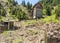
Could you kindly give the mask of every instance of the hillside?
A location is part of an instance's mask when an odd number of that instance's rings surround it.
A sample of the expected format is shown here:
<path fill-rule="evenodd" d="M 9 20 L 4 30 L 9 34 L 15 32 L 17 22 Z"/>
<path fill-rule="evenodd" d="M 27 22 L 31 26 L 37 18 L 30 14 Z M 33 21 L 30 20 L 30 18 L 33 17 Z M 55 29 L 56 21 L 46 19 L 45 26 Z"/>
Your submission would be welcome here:
<path fill-rule="evenodd" d="M 0 4 L 1 9 L 0 12 L 1 12 L 0 15 L 0 21 L 8 20 L 8 19 L 12 18 L 14 20 L 21 20 L 29 18 L 29 14 L 27 8 L 21 5 L 17 5 L 19 4 L 15 1 L 13 0 L 9 0 L 7 1 L 0 1 L 1 6 Z M 6 18 L 6 19 L 5 20 L 5 18 Z"/>
<path fill-rule="evenodd" d="M 5 31 L 1 34 L 0 35 L 0 43 L 25 43 L 23 42 L 28 43 L 36 43 L 45 42 L 47 38 L 47 40 L 48 42 L 46 43 L 49 43 L 49 40 L 54 39 L 58 40 L 56 42 L 56 43 L 59 42 L 60 43 L 60 34 L 59 36 L 60 32 L 60 23 L 42 23 L 39 21 L 36 22 L 32 24 L 30 23 L 32 22 L 28 23 L 28 20 L 26 24 L 24 21 L 25 25 L 24 26 L 23 21 L 21 22 L 22 24 L 20 24 L 21 26 L 19 29 L 10 31 Z M 56 40 L 52 40 L 51 43 L 55 41 Z M 27 24 L 29 25 L 26 25 Z M 44 41 L 41 41 L 42 40 Z"/>
<path fill-rule="evenodd" d="M 26 5 L 25 1 L 22 1 L 22 4 L 19 5 L 18 2 L 17 2 L 14 0 L 0 0 L 0 24 L 4 24 L 2 25 L 0 25 L 0 27 L 3 27 L 2 29 L 0 28 L 0 43 L 60 43 L 60 0 L 42 0 L 38 2 L 40 6 L 41 3 L 42 9 L 41 11 L 42 11 L 42 15 L 45 17 L 40 18 L 35 18 L 34 20 L 33 16 L 32 18 L 33 14 L 32 15 L 31 17 L 30 12 L 31 10 L 34 14 L 33 10 L 34 11 L 34 10 L 35 9 L 36 12 L 37 10 L 38 13 L 39 15 L 40 12 L 38 12 L 39 11 L 41 8 L 39 10 L 39 6 L 37 7 L 36 8 L 33 9 L 32 3 L 31 5 L 30 2 L 26 2 L 28 3 Z M 5 29 L 3 26 L 5 25 L 6 26 L 4 22 L 6 22 L 7 21 L 6 25 L 7 24 L 7 27 L 12 26 L 13 28 L 12 30 L 12 28 L 8 29 L 8 28 Z M 13 22 L 11 25 L 7 23 L 11 22 L 10 20 L 13 20 Z M 37 14 L 35 16 L 37 17 Z M 13 23 L 13 26 L 12 25 Z"/>

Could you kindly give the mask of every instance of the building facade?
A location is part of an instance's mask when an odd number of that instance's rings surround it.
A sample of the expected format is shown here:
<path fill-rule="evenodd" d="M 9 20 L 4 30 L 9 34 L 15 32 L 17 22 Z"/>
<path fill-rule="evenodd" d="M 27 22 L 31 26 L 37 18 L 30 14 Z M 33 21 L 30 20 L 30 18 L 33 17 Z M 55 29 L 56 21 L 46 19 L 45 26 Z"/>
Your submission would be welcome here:
<path fill-rule="evenodd" d="M 34 19 L 37 18 L 42 18 L 43 16 L 42 9 L 44 8 L 42 6 L 39 2 L 33 6 L 31 13 Z"/>

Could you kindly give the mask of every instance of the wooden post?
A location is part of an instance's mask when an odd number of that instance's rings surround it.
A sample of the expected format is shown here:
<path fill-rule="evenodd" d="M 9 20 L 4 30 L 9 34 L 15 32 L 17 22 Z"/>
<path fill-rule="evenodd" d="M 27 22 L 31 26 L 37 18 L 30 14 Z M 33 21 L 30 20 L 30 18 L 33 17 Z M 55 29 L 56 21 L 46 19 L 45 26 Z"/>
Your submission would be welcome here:
<path fill-rule="evenodd" d="M 12 22 L 12 28 L 14 31 L 14 22 Z"/>
<path fill-rule="evenodd" d="M 8 23 L 8 31 L 10 28 L 9 29 L 10 26 L 9 21 Z"/>
<path fill-rule="evenodd" d="M 14 22 L 13 21 L 9 22 L 11 23 L 10 26 L 13 31 L 14 29 Z"/>

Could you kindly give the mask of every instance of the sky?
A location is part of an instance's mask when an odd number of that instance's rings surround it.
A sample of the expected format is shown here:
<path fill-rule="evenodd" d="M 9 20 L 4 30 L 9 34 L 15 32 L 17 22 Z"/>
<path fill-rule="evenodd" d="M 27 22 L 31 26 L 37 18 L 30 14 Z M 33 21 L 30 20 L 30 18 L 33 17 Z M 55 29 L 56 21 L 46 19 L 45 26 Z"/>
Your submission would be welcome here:
<path fill-rule="evenodd" d="M 36 4 L 39 0 L 25 0 L 26 4 L 28 1 L 31 3 L 32 3 L 32 5 Z M 14 0 L 18 2 L 18 4 L 21 4 L 22 2 L 22 0 Z"/>

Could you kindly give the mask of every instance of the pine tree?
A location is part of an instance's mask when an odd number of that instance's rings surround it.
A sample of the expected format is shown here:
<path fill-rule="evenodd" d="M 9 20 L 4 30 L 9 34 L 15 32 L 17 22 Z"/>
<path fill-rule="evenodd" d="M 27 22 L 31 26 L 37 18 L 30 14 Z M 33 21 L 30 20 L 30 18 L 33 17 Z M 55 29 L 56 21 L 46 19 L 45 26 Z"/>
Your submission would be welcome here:
<path fill-rule="evenodd" d="M 25 0 L 23 0 L 21 4 L 22 6 L 26 7 L 26 5 Z"/>
<path fill-rule="evenodd" d="M 32 6 L 33 5 L 29 3 L 31 2 L 27 2 L 27 9 L 30 10 L 31 10 Z"/>

